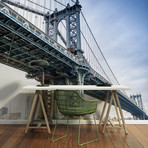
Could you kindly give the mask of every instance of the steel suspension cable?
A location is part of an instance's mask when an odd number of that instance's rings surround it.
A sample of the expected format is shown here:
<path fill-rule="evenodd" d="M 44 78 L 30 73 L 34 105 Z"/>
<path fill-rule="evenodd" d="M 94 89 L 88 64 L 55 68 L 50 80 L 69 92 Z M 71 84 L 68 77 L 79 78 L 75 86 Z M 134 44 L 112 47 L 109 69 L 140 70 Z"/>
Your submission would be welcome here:
<path fill-rule="evenodd" d="M 30 0 L 27 0 L 30 2 L 36 5 L 45 9 L 53 12 L 54 11 L 49 8 L 43 6 L 34 2 Z"/>
<path fill-rule="evenodd" d="M 100 63 L 95 55 L 95 54 L 89 44 L 82 31 L 81 33 L 82 35 L 87 44 L 91 51 L 96 60 L 103 71 L 105 75 L 108 79 L 111 83 L 111 81 L 109 77 L 108 77 Z"/>
<path fill-rule="evenodd" d="M 113 76 L 118 84 L 119 84 L 119 83 L 113 72 L 108 63 L 102 51 L 101 50 L 101 49 L 96 40 L 87 22 L 86 19 L 83 14 L 81 10 L 81 12 L 82 16 L 91 34 L 98 48 L 101 53 L 101 54 L 105 61 L 107 65 Z"/>

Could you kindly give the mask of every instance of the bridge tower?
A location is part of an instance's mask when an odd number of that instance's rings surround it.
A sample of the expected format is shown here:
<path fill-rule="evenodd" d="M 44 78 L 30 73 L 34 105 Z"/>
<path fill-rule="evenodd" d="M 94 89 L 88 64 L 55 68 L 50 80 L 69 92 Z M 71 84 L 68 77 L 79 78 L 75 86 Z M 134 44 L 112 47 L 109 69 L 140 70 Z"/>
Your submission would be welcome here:
<path fill-rule="evenodd" d="M 135 95 L 130 95 L 130 98 L 135 101 L 135 103 L 140 109 L 144 110 L 142 98 L 142 95 L 140 93 Z"/>
<path fill-rule="evenodd" d="M 130 97 L 133 101 L 134 99 L 135 104 L 142 110 L 144 111 L 144 107 L 142 99 L 142 95 L 140 93 L 135 95 L 130 95 Z M 145 115 L 142 116 L 144 117 L 140 117 L 140 118 L 145 119 Z"/>
<path fill-rule="evenodd" d="M 58 11 L 56 7 L 55 11 L 51 14 L 48 12 L 47 13 L 45 16 L 46 28 L 45 32 L 48 36 L 56 41 L 57 41 L 57 36 L 59 36 L 65 45 L 67 49 L 68 50 L 72 52 L 81 60 L 83 60 L 83 49 L 82 51 L 81 46 L 80 21 L 80 17 L 81 5 L 80 5 L 78 0 L 74 3 L 76 4 L 70 7 L 69 2 L 66 7 L 66 8 L 60 11 Z M 66 41 L 65 39 L 58 29 L 58 27 L 59 23 L 63 20 L 65 20 L 66 24 Z"/>
<path fill-rule="evenodd" d="M 69 2 L 67 5 L 65 8 L 65 9 L 58 11 L 57 8 L 55 10 L 51 15 L 48 11 L 44 18 L 46 23 L 45 29 L 46 27 L 45 32 L 48 36 L 56 41 L 57 41 L 57 39 L 58 35 L 65 45 L 67 49 L 68 50 L 74 54 L 80 61 L 84 61 L 85 60 L 83 54 L 84 53 L 82 49 L 81 48 L 81 40 L 80 21 L 80 12 L 82 7 L 80 5 L 78 0 L 76 0 L 76 3 L 72 6 L 70 8 Z M 81 71 L 78 66 L 77 69 L 78 75 L 77 80 L 78 78 L 78 84 L 83 85 L 84 81 L 84 78 L 86 74 L 85 70 L 81 69 Z M 64 37 L 60 32 L 58 28 L 58 26 L 62 20 L 64 20 L 66 24 L 66 40 Z M 67 82 L 67 78 L 66 81 L 67 85 L 68 83 Z"/>
<path fill-rule="evenodd" d="M 65 8 L 59 11 L 58 11 L 57 7 L 50 15 L 50 12 L 48 10 L 46 14 L 42 12 L 27 6 L 23 4 L 18 3 L 14 1 L 8 0 L 2 0 L 2 1 L 11 5 L 33 13 L 42 16 L 44 16 L 45 24 L 45 33 L 51 38 L 57 42 L 58 37 L 59 37 L 69 51 L 73 53 L 81 62 L 85 61 L 85 59 L 83 55 L 84 52 L 83 51 L 81 48 L 81 40 L 80 21 L 80 14 L 82 6 L 80 5 L 78 0 L 76 0 L 75 4 L 72 6 L 69 5 L 69 2 Z M 77 74 L 77 76 L 78 84 L 82 85 L 84 81 L 84 77 L 86 76 L 86 70 L 81 67 L 75 67 L 74 73 L 75 71 Z M 61 21 L 65 21 L 66 35 L 66 39 L 63 35 L 58 28 L 59 25 Z M 65 81 L 66 84 L 70 84 L 71 83 L 67 78 Z"/>

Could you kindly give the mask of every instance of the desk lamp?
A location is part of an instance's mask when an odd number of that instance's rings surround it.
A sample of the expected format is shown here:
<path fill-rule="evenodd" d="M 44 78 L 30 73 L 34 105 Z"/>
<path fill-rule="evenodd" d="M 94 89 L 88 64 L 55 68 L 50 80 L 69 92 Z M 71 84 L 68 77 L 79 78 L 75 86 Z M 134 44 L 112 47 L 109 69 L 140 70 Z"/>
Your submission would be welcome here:
<path fill-rule="evenodd" d="M 45 60 L 34 60 L 30 62 L 29 65 L 29 66 L 34 67 L 38 67 L 42 69 L 42 86 L 44 86 L 45 76 L 45 72 L 44 74 L 45 69 L 44 71 L 45 67 L 49 66 L 49 63 Z"/>

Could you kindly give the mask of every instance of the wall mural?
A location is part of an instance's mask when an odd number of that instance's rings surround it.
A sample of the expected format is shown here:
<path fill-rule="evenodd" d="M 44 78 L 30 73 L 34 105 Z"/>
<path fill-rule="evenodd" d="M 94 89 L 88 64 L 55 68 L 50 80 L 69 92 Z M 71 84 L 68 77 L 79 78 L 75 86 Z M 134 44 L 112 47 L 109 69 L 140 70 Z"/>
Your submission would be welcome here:
<path fill-rule="evenodd" d="M 21 71 L 7 66 L 2 64 L 0 64 L 0 104 L 0 120 L 25 120 L 29 117 L 28 116 L 32 102 L 34 92 L 25 92 L 22 88 L 23 86 L 37 84 L 39 83 L 34 80 L 27 79 L 26 76 L 25 78 L 26 73 Z"/>
<path fill-rule="evenodd" d="M 0 109 L 0 119 L 11 120 L 25 120 L 29 117 L 28 116 L 30 109 L 32 101 L 33 95 L 33 94 L 19 94 L 9 102 L 4 106 L 3 105 Z"/>
<path fill-rule="evenodd" d="M 34 92 L 25 92 L 22 88 L 23 86 L 30 85 L 35 85 L 40 84 L 36 81 L 31 79 L 31 80 L 26 78 L 25 75 L 26 73 L 21 71 L 7 66 L 2 64 L 0 64 L 0 120 L 11 120 L 9 121 L 16 120 L 27 120 L 30 110 L 34 94 Z M 103 106 L 104 102 L 99 100 L 99 101 L 96 113 L 96 119 L 99 119 Z M 124 112 L 125 119 L 126 118 L 132 119 L 130 118 L 132 117 L 130 113 Z M 113 117 L 111 118 L 114 118 L 114 110 L 111 110 Z M 84 96 L 87 98 L 92 98 L 89 96 Z"/>

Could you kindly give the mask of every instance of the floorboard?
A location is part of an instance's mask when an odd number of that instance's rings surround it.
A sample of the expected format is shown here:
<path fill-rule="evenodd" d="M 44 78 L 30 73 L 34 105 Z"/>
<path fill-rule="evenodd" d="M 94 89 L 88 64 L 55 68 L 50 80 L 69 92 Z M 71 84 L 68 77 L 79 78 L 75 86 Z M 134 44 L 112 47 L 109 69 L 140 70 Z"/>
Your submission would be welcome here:
<path fill-rule="evenodd" d="M 139 142 L 144 148 L 148 148 L 148 138 L 144 135 L 147 133 L 144 132 L 143 134 L 144 128 L 146 131 L 148 127 L 144 125 L 131 125 L 127 126 L 128 129 L 136 139 L 138 142 L 139 140 Z"/>
<path fill-rule="evenodd" d="M 117 129 L 113 129 L 109 128 L 109 130 L 108 128 L 106 132 L 108 133 L 108 134 L 111 140 L 111 141 L 113 144 L 115 148 L 129 148 L 128 144 L 126 143 L 121 135 L 121 133 L 124 133 L 125 136 L 124 130 Z"/>
<path fill-rule="evenodd" d="M 25 125 L 0 125 L 0 148 L 49 148 L 47 147 L 54 148 L 79 148 L 78 143 L 78 125 L 70 125 L 69 128 L 68 136 L 65 138 L 56 142 L 52 143 L 51 140 L 51 135 L 47 133 L 47 129 L 37 129 L 29 130 L 27 134 L 25 134 Z M 148 125 L 143 125 L 137 124 L 139 125 L 126 125 L 128 133 L 129 134 L 125 134 L 123 129 L 106 129 L 104 135 L 102 132 L 102 126 L 98 126 L 99 136 L 99 141 L 88 144 L 82 147 L 85 148 L 97 148 L 95 147 L 104 148 L 148 148 Z M 95 130 L 93 125 L 81 125 L 81 137 L 80 141 L 81 143 L 96 138 L 96 135 Z M 55 134 L 55 138 L 64 135 L 66 132 L 66 126 L 64 125 L 59 125 Z M 51 130 L 53 133 L 53 126 L 51 126 Z"/>

